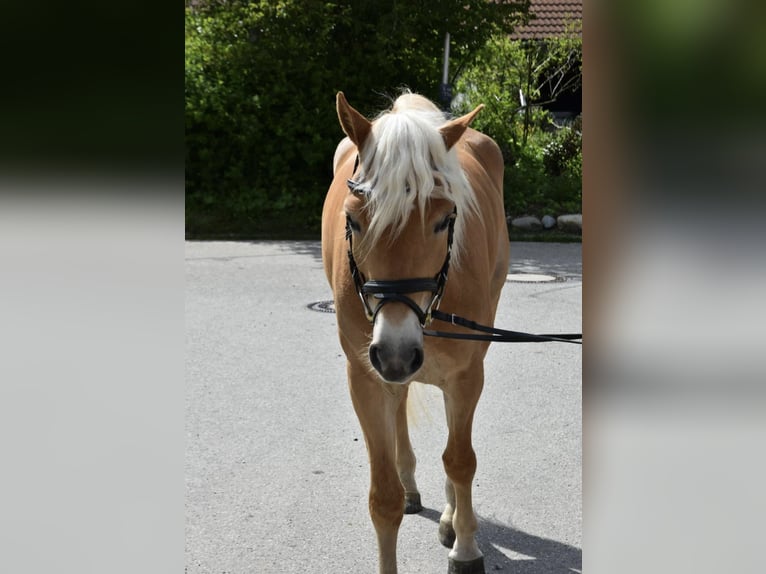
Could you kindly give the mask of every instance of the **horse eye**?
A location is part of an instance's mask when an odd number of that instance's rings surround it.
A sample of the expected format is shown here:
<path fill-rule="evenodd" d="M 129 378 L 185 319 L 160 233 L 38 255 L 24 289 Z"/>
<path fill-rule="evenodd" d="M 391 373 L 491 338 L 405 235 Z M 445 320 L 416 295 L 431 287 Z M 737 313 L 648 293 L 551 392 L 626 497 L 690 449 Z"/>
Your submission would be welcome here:
<path fill-rule="evenodd" d="M 363 186 L 363 184 L 350 179 L 347 180 L 347 185 L 351 193 L 357 196 L 362 197 L 366 194 L 366 190 Z"/>
<path fill-rule="evenodd" d="M 442 232 L 447 229 L 450 223 L 451 218 L 452 220 L 452 215 L 449 215 L 436 226 L 434 230 L 435 233 L 439 233 Z"/>
<path fill-rule="evenodd" d="M 348 225 L 352 230 L 356 232 L 360 232 L 361 231 L 361 227 L 360 226 L 351 216 L 347 214 L 346 217 Z"/>

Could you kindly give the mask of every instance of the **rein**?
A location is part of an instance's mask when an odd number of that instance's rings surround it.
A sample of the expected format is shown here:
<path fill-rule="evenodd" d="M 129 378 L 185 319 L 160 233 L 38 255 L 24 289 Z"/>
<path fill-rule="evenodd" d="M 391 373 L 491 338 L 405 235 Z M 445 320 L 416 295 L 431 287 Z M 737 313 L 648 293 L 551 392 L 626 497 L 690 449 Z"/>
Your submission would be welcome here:
<path fill-rule="evenodd" d="M 582 334 L 532 334 L 495 328 L 482 325 L 475 322 L 453 314 L 444 313 L 438 310 L 433 310 L 431 318 L 489 334 L 467 333 L 456 333 L 423 329 L 423 335 L 435 337 L 469 340 L 504 342 L 563 342 L 581 345 Z"/>
<path fill-rule="evenodd" d="M 442 267 L 433 278 L 414 278 L 398 280 L 367 280 L 357 266 L 353 253 L 353 231 L 350 218 L 347 216 L 345 236 L 348 242 L 348 258 L 351 275 L 358 295 L 362 303 L 368 321 L 373 325 L 377 315 L 385 304 L 392 302 L 399 302 L 408 306 L 417 315 L 425 336 L 466 340 L 504 342 L 562 342 L 582 345 L 582 334 L 532 334 L 489 327 L 459 316 L 439 311 L 438 307 L 445 289 L 451 256 L 455 221 L 457 214 L 456 209 L 450 217 L 448 227 L 447 252 Z M 483 333 L 457 333 L 425 329 L 434 319 Z M 432 296 L 425 310 L 407 295 L 415 292 L 430 292 Z M 373 310 L 369 304 L 368 296 L 372 296 L 379 301 Z M 350 188 L 356 183 L 349 179 Z"/>

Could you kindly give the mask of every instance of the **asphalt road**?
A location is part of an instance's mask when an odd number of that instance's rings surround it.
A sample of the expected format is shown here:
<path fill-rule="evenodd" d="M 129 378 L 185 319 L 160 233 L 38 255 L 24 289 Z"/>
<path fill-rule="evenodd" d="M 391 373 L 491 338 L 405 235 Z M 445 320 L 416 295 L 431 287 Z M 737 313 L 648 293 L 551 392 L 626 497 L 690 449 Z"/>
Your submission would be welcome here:
<path fill-rule="evenodd" d="M 187 389 L 186 400 L 186 573 L 377 573 L 375 537 L 367 510 L 368 467 L 364 441 L 348 395 L 343 355 L 336 334 L 335 314 L 310 311 L 308 304 L 332 298 L 322 270 L 319 242 L 186 242 Z M 493 344 L 485 362 L 486 382 L 474 423 L 474 445 L 479 463 L 474 483 L 474 508 L 479 519 L 478 544 L 484 553 L 486 570 L 525 574 L 581 572 L 581 346 L 565 344 Z M 580 332 L 581 326 L 582 265 L 580 244 L 512 243 L 511 273 L 545 273 L 558 278 L 548 283 L 506 283 L 495 323 L 501 328 L 533 332 Z M 447 570 L 447 551 L 437 540 L 438 519 L 444 503 L 441 455 L 447 437 L 439 390 L 422 385 L 416 394 L 418 419 L 410 428 L 418 463 L 417 477 L 425 509 L 421 514 L 405 516 L 399 533 L 398 556 L 401 573 L 442 574 Z"/>

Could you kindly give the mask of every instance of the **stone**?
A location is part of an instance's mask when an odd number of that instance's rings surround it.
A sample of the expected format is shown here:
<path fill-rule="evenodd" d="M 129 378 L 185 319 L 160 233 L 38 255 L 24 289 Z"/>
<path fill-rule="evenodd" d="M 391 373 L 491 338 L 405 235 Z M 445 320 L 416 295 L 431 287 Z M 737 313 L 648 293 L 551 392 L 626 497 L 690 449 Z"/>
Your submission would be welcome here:
<path fill-rule="evenodd" d="M 514 218 L 511 222 L 512 227 L 518 229 L 526 231 L 533 231 L 538 230 L 542 228 L 542 223 L 537 217 L 529 216 Z"/>
<path fill-rule="evenodd" d="M 544 229 L 551 229 L 557 226 L 557 220 L 553 217 L 549 215 L 544 215 L 541 221 L 541 222 Z"/>
<path fill-rule="evenodd" d="M 560 215 L 557 219 L 557 225 L 560 230 L 567 232 L 578 233 L 582 233 L 582 214 L 567 214 L 565 215 Z"/>

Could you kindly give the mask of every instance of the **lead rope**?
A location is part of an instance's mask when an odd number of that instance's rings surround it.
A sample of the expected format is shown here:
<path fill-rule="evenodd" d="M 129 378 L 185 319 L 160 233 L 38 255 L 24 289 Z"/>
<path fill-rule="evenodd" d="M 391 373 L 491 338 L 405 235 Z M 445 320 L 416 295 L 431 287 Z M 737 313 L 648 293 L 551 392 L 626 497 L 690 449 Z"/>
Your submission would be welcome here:
<path fill-rule="evenodd" d="M 433 319 L 438 320 L 489 334 L 465 333 L 456 333 L 423 329 L 423 335 L 435 337 L 468 340 L 504 342 L 564 342 L 582 345 L 582 334 L 534 334 L 500 329 L 483 325 L 456 315 L 442 312 L 434 309 L 431 314 Z"/>

